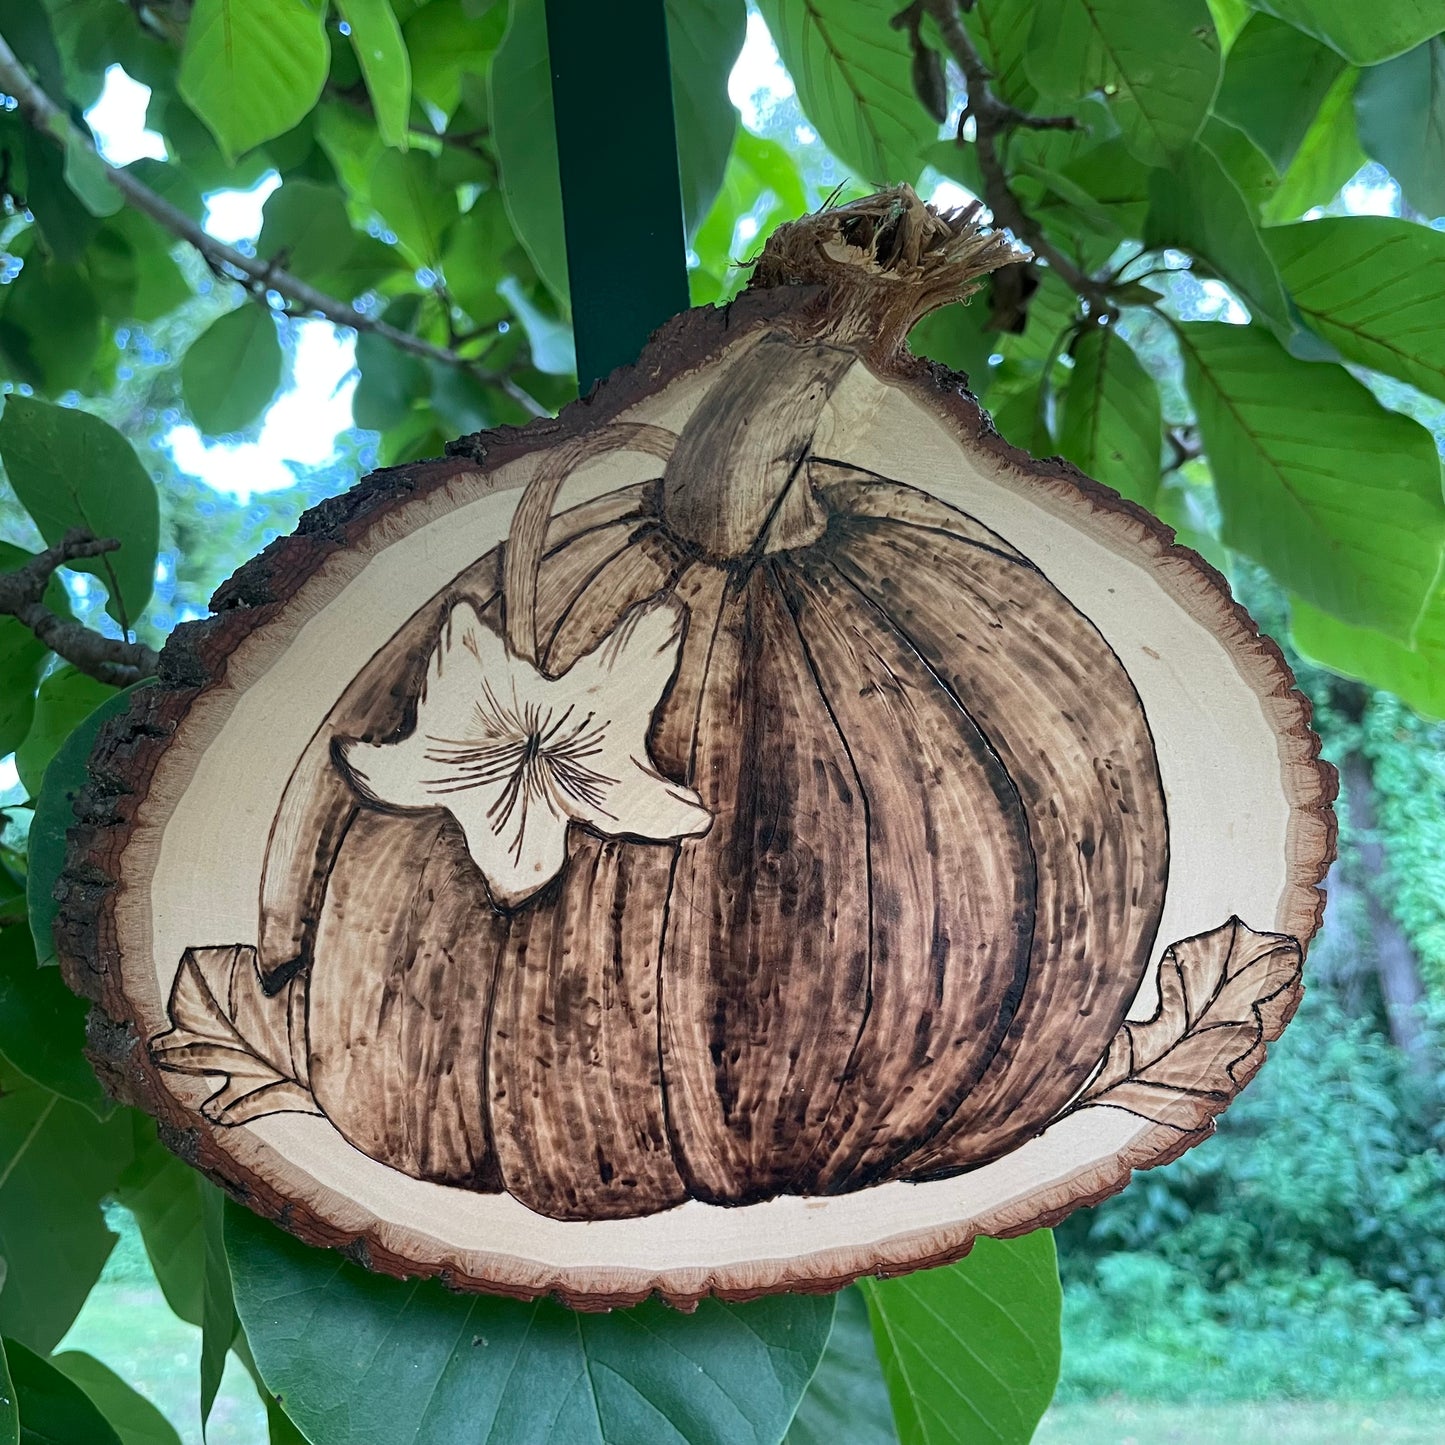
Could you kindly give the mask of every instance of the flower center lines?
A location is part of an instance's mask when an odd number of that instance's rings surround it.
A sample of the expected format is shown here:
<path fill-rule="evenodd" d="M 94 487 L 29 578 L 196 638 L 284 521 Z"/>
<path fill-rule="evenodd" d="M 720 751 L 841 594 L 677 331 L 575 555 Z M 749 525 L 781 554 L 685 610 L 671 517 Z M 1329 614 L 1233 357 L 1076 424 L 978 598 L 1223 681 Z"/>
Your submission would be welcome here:
<path fill-rule="evenodd" d="M 556 817 L 566 817 L 576 811 L 614 817 L 604 806 L 608 791 L 620 781 L 597 769 L 588 761 L 602 755 L 608 724 L 591 711 L 574 721 L 575 703 L 559 711 L 532 703 L 505 705 L 498 700 L 489 681 L 474 707 L 477 735 L 464 741 L 427 735 L 424 759 L 447 769 L 442 775 L 420 780 L 425 791 L 439 796 L 504 782 L 504 787 L 487 810 L 487 820 L 498 838 L 511 831 L 514 815 L 520 811 L 510 853 L 519 860 L 523 850 L 529 810 L 535 803 L 546 802 Z"/>

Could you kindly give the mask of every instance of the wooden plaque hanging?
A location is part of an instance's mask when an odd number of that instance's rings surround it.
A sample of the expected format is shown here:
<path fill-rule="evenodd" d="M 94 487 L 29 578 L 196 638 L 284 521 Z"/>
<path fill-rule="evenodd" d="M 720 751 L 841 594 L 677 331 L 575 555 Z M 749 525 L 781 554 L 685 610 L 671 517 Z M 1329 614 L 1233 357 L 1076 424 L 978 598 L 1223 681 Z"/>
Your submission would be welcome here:
<path fill-rule="evenodd" d="M 296 1234 L 386 1271 L 587 1307 L 814 1289 L 959 1258 L 976 1238 L 1048 1225 L 1204 1137 L 1293 1013 L 1333 844 L 1332 781 L 1285 663 L 1212 570 L 1154 518 L 1066 466 L 1009 448 L 956 377 L 908 355 L 911 324 L 1010 255 L 966 215 L 937 215 L 904 189 L 805 219 L 775 236 L 739 301 L 675 318 L 642 356 L 556 420 L 470 437 L 448 459 L 383 471 L 316 511 L 219 590 L 210 620 L 176 629 L 160 676 L 100 738 L 63 882 L 59 940 L 69 981 L 94 1000 L 92 1055 L 112 1090 L 156 1115 L 172 1148 Z"/>

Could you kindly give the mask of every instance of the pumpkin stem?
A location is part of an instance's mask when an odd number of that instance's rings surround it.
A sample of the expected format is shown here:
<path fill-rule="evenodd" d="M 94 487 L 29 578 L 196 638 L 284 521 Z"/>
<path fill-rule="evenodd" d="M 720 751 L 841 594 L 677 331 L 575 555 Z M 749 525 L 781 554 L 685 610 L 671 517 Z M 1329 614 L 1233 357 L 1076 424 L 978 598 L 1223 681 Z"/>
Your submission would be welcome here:
<path fill-rule="evenodd" d="M 842 206 L 823 209 L 777 228 L 757 260 L 749 290 L 792 286 L 823 286 L 816 324 L 818 337 L 874 354 L 897 354 L 914 324 L 930 311 L 973 294 L 982 275 L 1025 258 L 1002 232 L 986 230 L 978 221 L 981 203 L 943 212 L 923 202 L 906 183 Z"/>

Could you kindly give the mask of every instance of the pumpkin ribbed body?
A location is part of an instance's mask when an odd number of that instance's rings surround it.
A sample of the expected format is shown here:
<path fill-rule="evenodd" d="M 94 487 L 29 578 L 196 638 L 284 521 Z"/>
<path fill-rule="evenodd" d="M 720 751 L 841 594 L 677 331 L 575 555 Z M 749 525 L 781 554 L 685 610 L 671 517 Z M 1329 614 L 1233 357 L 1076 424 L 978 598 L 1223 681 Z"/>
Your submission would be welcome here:
<path fill-rule="evenodd" d="M 933 1178 L 995 1159 L 1049 1124 L 1097 1066 L 1142 981 L 1162 906 L 1169 848 L 1163 794 L 1147 723 L 1125 669 L 1096 630 L 1032 564 L 971 518 L 916 492 L 839 464 L 807 462 L 811 497 L 829 517 L 821 537 L 798 549 L 712 561 L 670 535 L 657 485 L 578 509 L 554 521 L 538 582 L 539 663 L 555 677 L 596 646 L 638 602 L 667 592 L 687 610 L 681 661 L 654 719 L 648 747 L 659 770 L 695 790 L 714 819 L 706 834 L 675 843 L 603 838 L 576 827 L 564 872 L 510 915 L 494 911 L 447 825 L 361 807 L 337 853 L 310 965 L 311 1073 L 327 1116 L 362 1150 L 420 1177 L 506 1190 L 540 1213 L 577 1220 L 652 1213 L 690 1198 L 741 1204 L 783 1193 L 836 1193 L 895 1178 Z M 347 1114 L 349 1070 L 383 1068 L 399 1097 L 442 1055 L 473 1071 L 379 1121 Z M 396 831 L 386 891 L 349 872 L 348 852 L 376 857 L 375 829 Z M 328 950 L 343 929 L 377 955 L 363 967 Z M 394 697 L 371 720 L 378 737 L 408 725 Z M 482 590 L 471 599 L 496 621 L 500 601 Z"/>

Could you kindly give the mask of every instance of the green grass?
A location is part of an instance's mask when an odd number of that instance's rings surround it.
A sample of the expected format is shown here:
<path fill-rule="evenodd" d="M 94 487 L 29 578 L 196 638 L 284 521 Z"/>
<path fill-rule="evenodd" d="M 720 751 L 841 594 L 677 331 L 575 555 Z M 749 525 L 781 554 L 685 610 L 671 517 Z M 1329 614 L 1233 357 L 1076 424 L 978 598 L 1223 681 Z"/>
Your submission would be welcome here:
<path fill-rule="evenodd" d="M 1416 1401 L 1379 1401 L 1366 1404 L 1312 1401 L 1289 1401 L 1264 1404 L 1181 1405 L 1115 1400 L 1057 1406 L 1050 1410 L 1035 1437 L 1034 1445 L 1440 1445 L 1445 1439 L 1445 1405 Z"/>
<path fill-rule="evenodd" d="M 120 1240 L 82 1311 L 59 1348 L 85 1351 L 104 1362 L 169 1417 L 186 1445 L 202 1445 L 199 1411 L 200 1331 L 172 1314 L 153 1278 L 136 1229 L 123 1210 L 110 1211 L 109 1222 L 120 1234 Z M 243 1365 L 232 1355 L 209 1422 L 206 1445 L 263 1445 L 268 1436 L 264 1408 Z"/>

